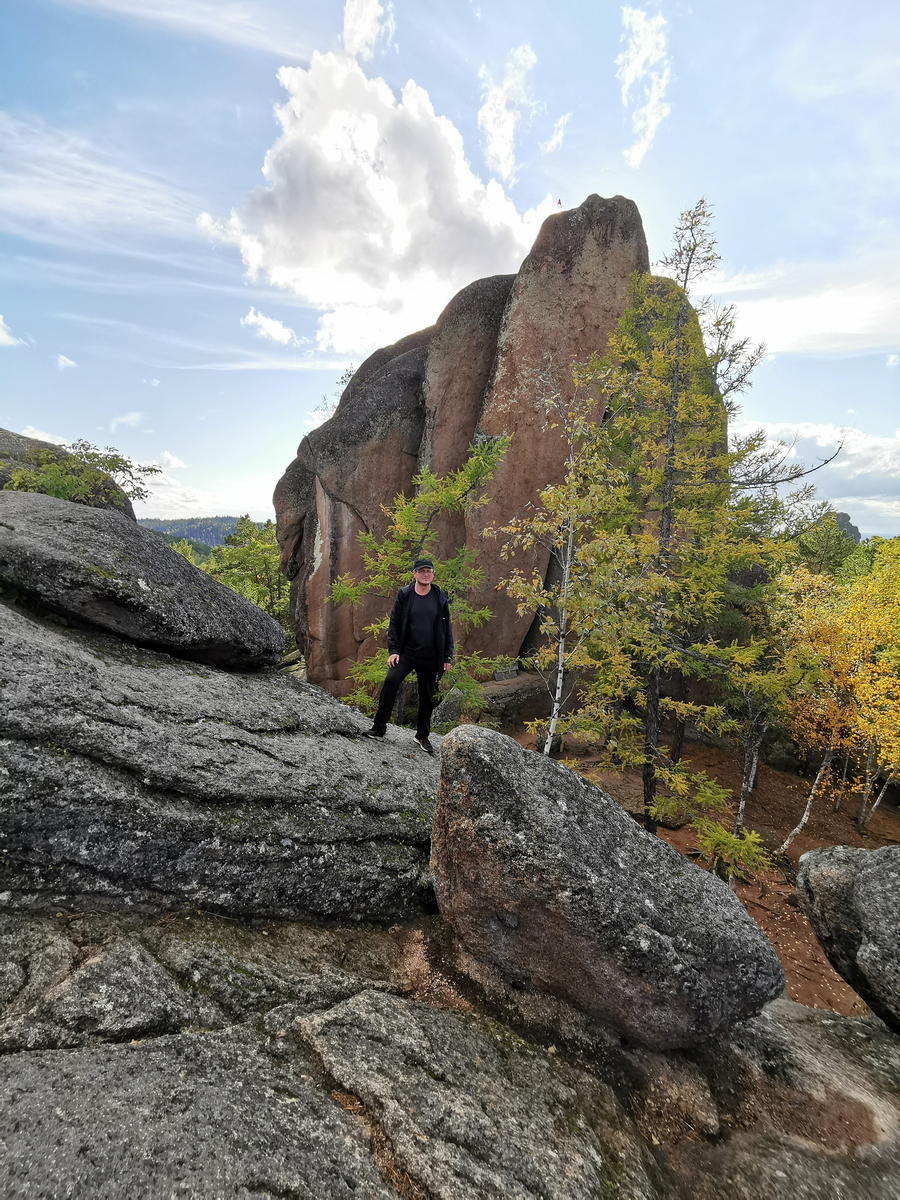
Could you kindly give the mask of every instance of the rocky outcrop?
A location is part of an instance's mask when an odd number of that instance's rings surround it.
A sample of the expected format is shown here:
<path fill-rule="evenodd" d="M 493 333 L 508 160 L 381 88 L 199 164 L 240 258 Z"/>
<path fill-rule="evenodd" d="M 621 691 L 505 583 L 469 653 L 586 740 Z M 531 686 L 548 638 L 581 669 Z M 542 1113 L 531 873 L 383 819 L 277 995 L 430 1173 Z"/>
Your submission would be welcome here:
<path fill-rule="evenodd" d="M 800 858 L 797 887 L 798 900 L 834 968 L 886 1024 L 900 1034 L 900 847 L 886 847 L 873 851 L 841 846 L 807 852 Z"/>
<path fill-rule="evenodd" d="M 243 670 L 277 664 L 283 652 L 286 638 L 280 626 L 259 608 L 192 565 L 152 533 L 118 512 L 104 511 L 39 494 L 0 491 L 0 588 L 43 610 L 194 661 Z"/>
<path fill-rule="evenodd" d="M 0 913 L 0 946 L 5 970 L 0 1002 L 0 1185 L 3 1195 L 196 1196 L 424 1197 L 428 1200 L 468 1200 L 471 1196 L 600 1200 L 710 1200 L 725 1194 L 745 1200 L 845 1199 L 896 1200 L 900 1114 L 900 1043 L 879 1024 L 807 1010 L 784 999 L 698 1051 L 663 1054 L 626 1046 L 601 1031 L 558 1027 L 525 1037 L 452 986 L 439 923 L 421 920 L 387 930 L 314 927 L 300 923 L 251 925 L 197 912 L 165 918 L 93 914 L 38 917 Z"/>
<path fill-rule="evenodd" d="M 294 462 L 278 483 L 273 500 L 277 515 L 282 568 L 294 582 L 292 589 L 292 619 L 298 634 L 298 645 L 306 649 L 308 678 L 340 694 L 350 689 L 334 686 L 336 681 L 346 679 L 350 662 L 369 653 L 373 643 L 364 628 L 385 609 L 383 602 L 366 601 L 336 610 L 329 600 L 331 583 L 344 573 L 359 578 L 364 567 L 357 538 L 360 531 L 384 529 L 380 506 L 409 489 L 415 468 L 424 425 L 422 386 L 426 356 L 425 347 L 405 348 L 375 370 L 367 361 L 350 385 L 333 418 L 303 439 Z M 429 330 L 415 339 L 429 338 Z"/>
<path fill-rule="evenodd" d="M 0 428 L 0 491 L 18 468 L 34 468 L 36 458 L 48 462 L 62 462 L 73 457 L 65 447 Z M 118 511 L 134 521 L 135 517 L 131 502 L 122 489 L 110 476 L 104 476 L 88 498 L 81 502 L 91 507 Z"/>
<path fill-rule="evenodd" d="M 544 429 L 538 374 L 552 358 L 565 392 L 570 360 L 602 349 L 625 304 L 629 275 L 649 268 L 646 243 L 636 205 L 620 196 L 604 200 L 594 194 L 577 209 L 549 216 L 517 276 L 497 276 L 473 282 L 452 300 L 434 326 L 368 358 L 345 391 L 335 416 L 303 441 L 274 494 L 283 569 L 292 580 L 292 617 L 299 645 L 306 648 L 310 678 L 336 694 L 346 694 L 350 662 L 368 656 L 374 645 L 363 629 L 385 610 L 385 601 L 336 610 L 325 603 L 332 580 L 345 571 L 358 576 L 362 565 L 355 536 L 363 529 L 380 535 L 386 526 L 382 509 L 400 493 L 409 493 L 417 465 L 443 475 L 461 466 L 472 439 L 514 434 L 513 446 L 490 489 L 497 501 L 479 514 L 446 519 L 440 529 L 441 551 L 466 543 L 484 569 L 484 588 L 478 602 L 496 610 L 496 619 L 461 643 L 466 649 L 517 656 L 532 618 L 516 615 L 515 606 L 494 590 L 505 570 L 498 546 L 482 538 L 484 528 L 499 517 L 507 518 L 546 484 L 562 476 L 562 443 Z"/>
<path fill-rule="evenodd" d="M 392 729 L 383 744 L 364 741 L 367 720 L 310 685 L 282 675 L 238 675 L 192 664 L 99 634 L 69 630 L 10 606 L 0 604 L 0 766 L 0 845 L 4 846 L 3 894 L 21 907 L 166 910 L 189 905 L 226 913 L 285 918 L 306 915 L 353 920 L 386 920 L 429 904 L 428 844 L 437 777 L 437 765 L 417 750 L 410 731 Z"/>
<path fill-rule="evenodd" d="M 490 486 L 491 503 L 467 515 L 467 546 L 476 550 L 485 581 L 472 603 L 491 606 L 495 619 L 468 637 L 468 649 L 516 657 L 530 628 L 533 614 L 518 615 L 515 603 L 504 593 L 497 593 L 494 584 L 508 572 L 498 539 L 483 540 L 485 528 L 503 523 L 535 496 L 537 489 L 561 479 L 566 453 L 561 436 L 546 429 L 539 374 L 551 362 L 562 396 L 572 395 L 571 362 L 604 350 L 608 336 L 625 308 L 630 275 L 649 270 L 649 257 L 640 215 L 634 202 L 619 196 L 608 200 L 592 194 L 579 208 L 548 217 L 516 278 L 498 341 L 492 382 L 486 395 L 477 433 L 483 437 L 514 434 L 513 444 Z M 548 565 L 547 551 L 535 551 L 534 566 L 542 574 Z"/>
<path fill-rule="evenodd" d="M 638 1044 L 660 1049 L 694 1045 L 756 1014 L 783 990 L 783 975 L 775 952 L 732 892 L 716 878 L 692 865 L 665 843 L 645 833 L 610 797 L 576 774 L 542 756 L 523 751 L 510 737 L 473 726 L 460 726 L 446 737 L 441 752 L 441 782 L 432 838 L 432 872 L 441 915 L 473 958 L 496 969 L 512 986 L 554 994 Z"/>

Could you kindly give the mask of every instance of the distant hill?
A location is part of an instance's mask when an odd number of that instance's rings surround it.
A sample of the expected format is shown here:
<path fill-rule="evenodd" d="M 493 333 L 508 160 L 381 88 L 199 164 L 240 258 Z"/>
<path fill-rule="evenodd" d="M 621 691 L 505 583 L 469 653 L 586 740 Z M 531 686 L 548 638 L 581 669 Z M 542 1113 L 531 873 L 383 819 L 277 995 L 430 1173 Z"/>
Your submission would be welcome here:
<path fill-rule="evenodd" d="M 233 533 L 238 519 L 234 516 L 163 520 L 150 518 L 139 518 L 139 525 L 159 533 L 169 535 L 176 540 L 184 540 L 201 543 L 210 547 L 223 545 L 225 537 Z M 261 528 L 263 523 L 255 523 Z"/>
<path fill-rule="evenodd" d="M 861 539 L 860 531 L 856 525 L 852 523 L 849 514 L 842 512 L 836 512 L 835 517 L 838 528 L 858 544 Z"/>

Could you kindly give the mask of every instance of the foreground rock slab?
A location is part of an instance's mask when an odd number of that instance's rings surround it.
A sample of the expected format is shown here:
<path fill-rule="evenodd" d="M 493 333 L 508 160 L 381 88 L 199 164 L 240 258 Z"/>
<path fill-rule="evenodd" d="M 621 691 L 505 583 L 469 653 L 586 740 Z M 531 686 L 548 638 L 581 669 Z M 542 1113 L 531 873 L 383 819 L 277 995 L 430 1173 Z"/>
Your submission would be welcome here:
<path fill-rule="evenodd" d="M 800 859 L 797 887 L 798 900 L 834 968 L 884 1022 L 900 1034 L 900 847 L 885 847 L 875 851 L 840 846 L 807 852 Z"/>
<path fill-rule="evenodd" d="M 773 949 L 728 887 L 643 831 L 609 796 L 561 765 L 522 749 L 509 737 L 473 726 L 460 726 L 445 738 L 441 753 L 441 782 L 433 832 L 431 864 L 441 914 L 474 959 L 492 965 L 515 987 L 555 994 L 638 1043 L 658 1049 L 689 1046 L 721 1033 L 754 1014 L 784 989 L 783 972 Z"/>
<path fill-rule="evenodd" d="M 370 722 L 311 685 L 280 675 L 240 675 L 198 666 L 99 634 L 64 629 L 24 611 L 0 603 L 0 834 L 4 863 L 0 900 L 19 907 L 153 911 L 187 906 L 258 917 L 386 920 L 433 905 L 428 869 L 428 843 L 438 775 L 437 763 L 417 751 L 411 731 L 392 729 L 381 743 L 361 738 Z"/>
<path fill-rule="evenodd" d="M 301 1034 L 316 1051 L 330 1076 L 361 1101 L 389 1138 L 398 1160 L 434 1200 L 468 1200 L 472 1197 L 517 1200 L 545 1197 L 561 1200 L 588 1200 L 605 1194 L 647 1198 L 658 1195 L 663 1176 L 610 1089 L 584 1071 L 562 1066 L 500 1025 L 483 1018 L 444 1012 L 381 992 L 364 992 L 325 1012 L 301 1020 Z"/>
<path fill-rule="evenodd" d="M 285 635 L 280 626 L 259 608 L 187 562 L 160 539 L 120 513 L 93 508 L 38 494 L 0 491 L 0 588 L 62 616 L 84 622 L 134 642 L 213 665 L 246 670 L 278 664 L 285 648 Z"/>
<path fill-rule="evenodd" d="M 528 1038 L 465 999 L 438 967 L 449 945 L 439 918 L 423 918 L 386 929 L 235 920 L 211 915 L 65 914 L 40 916 L 0 911 L 0 1091 L 0 1193 L 5 1197 L 240 1197 L 402 1197 L 406 1200 L 468 1200 L 472 1196 L 522 1200 L 720 1200 L 896 1200 L 900 1165 L 900 1042 L 878 1019 L 848 1019 L 780 999 L 724 1037 L 690 1051 L 659 1052 L 627 1045 L 595 1026 Z M 442 1008 L 421 1002 L 440 995 Z"/>

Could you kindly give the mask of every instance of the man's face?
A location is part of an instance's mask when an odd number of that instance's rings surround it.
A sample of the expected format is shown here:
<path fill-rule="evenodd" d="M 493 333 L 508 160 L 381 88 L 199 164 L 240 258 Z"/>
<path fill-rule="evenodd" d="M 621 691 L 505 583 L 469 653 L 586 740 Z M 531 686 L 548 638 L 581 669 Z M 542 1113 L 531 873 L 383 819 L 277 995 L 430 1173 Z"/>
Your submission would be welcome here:
<path fill-rule="evenodd" d="M 421 584 L 429 584 L 432 582 L 434 574 L 434 569 L 430 567 L 423 567 L 414 570 L 414 576 L 417 582 Z"/>

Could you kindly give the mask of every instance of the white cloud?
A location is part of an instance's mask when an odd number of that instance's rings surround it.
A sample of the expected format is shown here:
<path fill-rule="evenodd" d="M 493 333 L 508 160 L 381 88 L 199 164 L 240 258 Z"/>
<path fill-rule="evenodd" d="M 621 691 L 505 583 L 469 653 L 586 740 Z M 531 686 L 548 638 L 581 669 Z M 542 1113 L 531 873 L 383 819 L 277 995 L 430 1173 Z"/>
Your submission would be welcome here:
<path fill-rule="evenodd" d="M 2 315 L 0 315 L 0 346 L 13 346 L 21 344 L 21 339 L 16 338 L 4 321 Z"/>
<path fill-rule="evenodd" d="M 391 38 L 394 29 L 393 16 L 390 4 L 388 8 L 387 19 L 382 25 L 382 20 L 385 16 L 385 10 L 378 0 L 346 0 L 344 11 L 342 42 L 344 49 L 349 55 L 363 59 L 371 59 L 376 41 L 382 37 Z"/>
<path fill-rule="evenodd" d="M 66 356 L 62 354 L 58 354 L 56 359 L 57 369 L 61 371 L 77 367 L 77 363 Z"/>
<path fill-rule="evenodd" d="M 321 312 L 317 335 L 318 349 L 358 355 L 432 322 L 456 290 L 482 275 L 517 270 L 543 219 L 554 208 L 551 196 L 522 216 L 496 179 L 484 184 L 467 163 L 461 135 L 451 121 L 436 114 L 426 91 L 410 80 L 397 99 L 384 79 L 369 79 L 356 61 L 346 55 L 314 53 L 308 69 L 284 67 L 278 75 L 290 98 L 276 111 L 283 131 L 266 156 L 263 170 L 268 185 L 251 192 L 225 222 L 204 214 L 199 224 L 215 239 L 237 245 L 252 279 L 262 274 L 273 284 L 291 291 Z"/>
<path fill-rule="evenodd" d="M 176 456 L 167 451 L 163 451 L 160 456 L 158 464 L 165 471 L 177 469 L 185 469 L 189 466 Z"/>
<path fill-rule="evenodd" d="M 622 104 L 628 107 L 633 89 L 639 100 L 632 113 L 632 130 L 635 140 L 623 153 L 629 166 L 637 169 L 653 141 L 658 127 L 669 113 L 671 106 L 664 101 L 671 72 L 664 29 L 666 22 L 661 13 L 651 18 L 641 10 L 629 7 L 622 7 L 623 30 L 622 39 L 627 41 L 625 51 L 616 58 L 617 70 L 616 74 L 622 85 Z"/>
<path fill-rule="evenodd" d="M 483 85 L 482 105 L 477 116 L 477 123 L 485 138 L 485 157 L 489 167 L 505 180 L 512 180 L 515 173 L 515 136 L 523 107 L 531 106 L 525 82 L 527 72 L 538 62 L 529 44 L 523 44 L 509 53 L 502 83 L 494 84 L 485 65 L 480 68 L 479 75 Z"/>
<path fill-rule="evenodd" d="M 890 354 L 887 356 L 886 365 L 890 368 L 897 367 L 900 363 L 900 355 L 896 354 Z"/>
<path fill-rule="evenodd" d="M 900 253 L 885 251 L 876 257 L 828 263 L 780 263 L 762 271 L 719 278 L 709 285 L 712 292 L 739 303 L 741 332 L 755 341 L 765 341 L 769 349 L 776 352 L 839 353 L 887 348 L 896 345 L 900 328 Z"/>
<path fill-rule="evenodd" d="M 46 442 L 58 445 L 67 445 L 67 439 L 35 428 L 30 425 L 24 428 L 20 433 L 24 436 L 37 439 Z"/>
<path fill-rule="evenodd" d="M 144 379 L 143 382 L 149 386 L 157 389 L 160 385 L 160 380 L 155 378 L 150 379 Z"/>
<path fill-rule="evenodd" d="M 298 27 L 296 0 L 254 0 L 250 4 L 227 0 L 60 0 L 72 6 L 101 10 L 167 26 L 181 33 L 264 50 L 293 59 L 302 59 L 308 55 L 310 46 Z"/>
<path fill-rule="evenodd" d="M 271 498 L 279 472 L 263 472 L 241 477 L 219 480 L 216 487 L 204 489 L 180 482 L 170 472 L 186 468 L 185 464 L 174 455 L 164 452 L 154 465 L 163 466 L 163 473 L 147 480 L 151 493 L 148 500 L 134 502 L 135 513 L 140 517 L 167 519 L 204 515 L 237 515 L 249 512 L 253 519 L 264 519 L 273 516 Z"/>
<path fill-rule="evenodd" d="M 133 411 L 113 418 L 110 423 L 109 430 L 111 434 L 115 432 L 118 427 L 122 426 L 134 428 L 139 425 L 144 418 L 145 414 L 141 412 Z"/>
<path fill-rule="evenodd" d="M 541 152 L 545 154 L 553 152 L 561 146 L 563 141 L 565 129 L 572 115 L 571 111 L 556 120 L 551 137 L 544 143 L 540 145 Z"/>
<path fill-rule="evenodd" d="M 125 163 L 75 134 L 49 127 L 36 120 L 26 122 L 0 110 L 0 230 L 33 239 L 69 243 L 89 237 L 107 237 L 109 230 L 127 226 L 184 235 L 193 233 L 196 205 L 166 182 Z"/>
<path fill-rule="evenodd" d="M 275 318 L 266 317 L 251 306 L 247 315 L 239 320 L 242 326 L 256 328 L 256 336 L 286 345 L 298 343 L 294 331 Z"/>
<path fill-rule="evenodd" d="M 857 524 L 869 530 L 893 536 L 900 532 L 897 519 L 900 515 L 900 428 L 891 436 L 876 436 L 854 428 L 837 426 L 830 423 L 792 422 L 757 423 L 742 420 L 733 422 L 732 431 L 739 434 L 762 428 L 771 442 L 796 443 L 795 455 L 810 467 L 834 453 L 838 446 L 842 448 L 837 458 L 810 477 L 821 497 L 841 511 L 849 511 Z M 858 512 L 862 508 L 867 513 L 865 518 L 859 517 Z"/>

